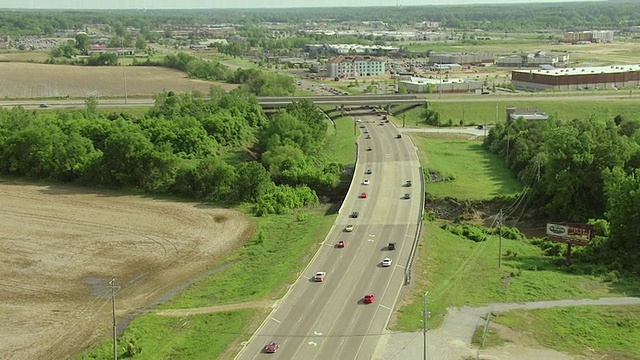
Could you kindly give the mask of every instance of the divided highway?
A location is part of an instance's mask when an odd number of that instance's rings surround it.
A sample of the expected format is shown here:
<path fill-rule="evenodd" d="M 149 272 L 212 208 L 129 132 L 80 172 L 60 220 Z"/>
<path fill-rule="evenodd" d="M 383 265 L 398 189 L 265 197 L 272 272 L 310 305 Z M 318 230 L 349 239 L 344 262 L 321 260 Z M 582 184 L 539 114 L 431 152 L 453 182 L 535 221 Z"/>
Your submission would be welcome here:
<path fill-rule="evenodd" d="M 389 319 L 404 281 L 405 268 L 417 229 L 423 198 L 418 158 L 414 146 L 408 137 L 397 138 L 398 131 L 392 123 L 381 123 L 382 118 L 367 109 L 352 113 L 355 119 L 359 119 L 359 130 L 369 132 L 371 139 L 362 134 L 358 140 L 358 158 L 352 184 L 335 224 L 319 251 L 298 280 L 260 327 L 235 359 L 279 358 L 284 359 L 373 359 L 379 339 Z M 266 354 L 263 347 L 271 341 L 278 341 L 280 346 L 276 354 Z M 324 282 L 313 282 L 313 275 L 319 271 L 327 272 Z M 363 295 L 372 293 L 376 296 L 373 304 L 363 304 Z M 392 259 L 392 267 L 382 267 L 381 262 L 386 256 Z M 396 242 L 396 250 L 387 249 L 388 242 Z M 343 231 L 348 224 L 355 226 L 352 232 Z M 335 247 L 340 240 L 347 242 L 344 248 Z M 353 211 L 360 213 L 357 218 L 350 217 Z M 414 184 L 410 187 L 405 186 L 407 179 Z M 365 179 L 371 180 L 369 185 L 362 184 Z M 405 194 L 411 194 L 411 199 L 405 199 Z M 366 192 L 367 198 L 359 197 Z M 372 174 L 366 174 L 368 168 Z"/>

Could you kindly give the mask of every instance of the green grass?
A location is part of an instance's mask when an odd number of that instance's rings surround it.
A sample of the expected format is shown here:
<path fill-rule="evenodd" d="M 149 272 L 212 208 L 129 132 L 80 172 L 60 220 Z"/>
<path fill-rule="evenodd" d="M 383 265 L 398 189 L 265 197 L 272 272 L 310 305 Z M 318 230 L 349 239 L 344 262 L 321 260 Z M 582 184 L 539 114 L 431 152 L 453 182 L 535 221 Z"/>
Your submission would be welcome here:
<path fill-rule="evenodd" d="M 248 338 L 253 330 L 247 328 L 261 311 L 253 309 L 179 317 L 160 316 L 153 314 L 147 314 L 136 317 L 126 329 L 118 341 L 118 358 L 131 358 L 141 360 L 172 359 L 219 359 L 226 351 L 230 343 L 235 343 L 240 336 Z M 106 340 L 93 350 L 78 357 L 78 359 L 102 359 L 107 360 L 113 358 L 113 344 L 111 340 Z"/>
<path fill-rule="evenodd" d="M 592 358 L 631 359 L 640 359 L 640 305 L 624 305 L 622 306 L 590 306 L 511 311 L 499 314 L 492 321 L 506 325 L 515 330 L 527 333 L 544 346 L 577 355 L 588 355 Z"/>
<path fill-rule="evenodd" d="M 329 161 L 345 165 L 355 164 L 355 141 L 358 135 L 354 135 L 354 120 L 349 116 L 334 118 L 335 126 L 335 130 L 330 129 L 326 145 L 326 147 L 333 150 L 329 152 Z"/>
<path fill-rule="evenodd" d="M 472 337 L 471 344 L 479 348 L 485 348 L 501 346 L 505 344 L 505 340 L 504 340 L 494 331 L 489 328 L 486 335 L 484 345 L 483 347 L 482 339 L 484 331 L 484 325 L 480 325 L 475 330 Z"/>
<path fill-rule="evenodd" d="M 505 166 L 500 158 L 484 149 L 481 142 L 477 140 L 469 140 L 457 138 L 437 138 L 438 134 L 412 134 L 413 141 L 419 149 L 420 161 L 424 168 L 434 169 L 447 176 L 451 176 L 454 180 L 436 183 L 426 183 L 426 193 L 441 196 L 449 196 L 460 199 L 472 199 L 485 200 L 500 195 L 509 195 L 514 194 L 522 190 L 523 186 Z"/>
<path fill-rule="evenodd" d="M 335 215 L 325 216 L 328 206 L 322 205 L 311 209 L 299 210 L 297 214 L 279 215 L 272 215 L 256 218 L 257 234 L 263 233 L 262 241 L 257 235 L 239 251 L 223 261 L 234 264 L 221 271 L 192 285 L 167 302 L 158 307 L 163 308 L 193 308 L 228 303 L 235 303 L 269 298 L 276 299 L 281 297 L 286 290 L 286 285 L 294 282 L 299 272 L 305 267 L 324 239 L 324 235 L 318 237 L 318 234 L 327 234 L 335 219 Z"/>
<path fill-rule="evenodd" d="M 460 125 L 461 119 L 465 126 L 473 126 L 483 124 L 492 124 L 498 122 L 504 123 L 506 118 L 505 111 L 505 106 L 514 106 L 522 108 L 536 108 L 551 116 L 564 120 L 579 119 L 586 119 L 593 115 L 599 119 L 612 119 L 618 114 L 627 119 L 640 119 L 640 107 L 637 100 L 619 100 L 613 101 L 583 99 L 577 100 L 541 100 L 497 101 L 493 99 L 472 102 L 456 101 L 439 102 L 435 100 L 429 101 L 429 109 L 437 111 L 440 115 L 440 126 L 445 126 L 450 119 L 454 126 Z M 407 126 L 424 126 L 425 110 L 422 106 L 407 111 L 405 114 Z M 398 118 L 402 118 L 403 114 L 399 114 Z"/>
<path fill-rule="evenodd" d="M 493 302 L 512 302 L 569 299 L 596 298 L 604 296 L 620 296 L 624 295 L 616 284 L 604 281 L 600 276 L 577 275 L 568 273 L 564 265 L 556 265 L 557 258 L 545 257 L 539 248 L 526 242 L 502 239 L 503 259 L 502 269 L 498 268 L 498 254 L 499 240 L 494 236 L 484 242 L 476 243 L 441 229 L 438 222 L 426 222 L 424 226 L 425 242 L 421 242 L 414 272 L 414 290 L 405 297 L 410 303 L 400 308 L 393 330 L 406 331 L 414 331 L 421 328 L 422 295 L 425 290 L 429 290 L 429 311 L 433 314 L 428 326 L 432 328 L 441 325 L 447 308 L 453 306 L 461 307 L 465 305 L 478 306 Z M 512 272 L 513 276 L 504 277 Z"/>

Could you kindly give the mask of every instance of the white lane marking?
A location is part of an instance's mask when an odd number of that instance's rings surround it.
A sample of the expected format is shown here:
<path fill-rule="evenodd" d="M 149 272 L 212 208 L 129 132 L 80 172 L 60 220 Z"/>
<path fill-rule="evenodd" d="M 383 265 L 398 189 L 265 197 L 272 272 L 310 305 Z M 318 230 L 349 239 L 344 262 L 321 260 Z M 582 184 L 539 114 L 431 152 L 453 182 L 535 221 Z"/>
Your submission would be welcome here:
<path fill-rule="evenodd" d="M 323 333 L 318 331 L 314 331 L 314 334 L 317 336 L 322 336 L 323 334 Z"/>
<path fill-rule="evenodd" d="M 379 306 L 384 308 L 388 310 L 391 310 L 391 308 L 381 304 L 379 304 Z"/>
<path fill-rule="evenodd" d="M 316 347 L 318 344 L 314 342 L 308 342 L 308 346 L 309 345 Z"/>
<path fill-rule="evenodd" d="M 271 316 L 271 320 L 272 320 L 280 324 L 281 322 L 281 321 L 276 319 L 272 317 Z"/>
<path fill-rule="evenodd" d="M 401 265 L 396 265 L 396 266 L 404 269 L 406 267 Z"/>

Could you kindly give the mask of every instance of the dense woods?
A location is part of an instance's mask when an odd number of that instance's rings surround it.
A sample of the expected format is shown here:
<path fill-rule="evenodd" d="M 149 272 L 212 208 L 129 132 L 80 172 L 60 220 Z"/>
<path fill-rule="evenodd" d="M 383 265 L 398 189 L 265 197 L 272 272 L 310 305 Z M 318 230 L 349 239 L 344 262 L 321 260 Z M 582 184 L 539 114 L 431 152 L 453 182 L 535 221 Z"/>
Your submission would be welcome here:
<path fill-rule="evenodd" d="M 203 200 L 221 202 L 254 202 L 257 214 L 282 213 L 318 201 L 318 195 L 330 196 L 338 182 L 342 166 L 326 162 L 324 144 L 328 121 L 315 105 L 307 101 L 292 104 L 269 118 L 265 116 L 254 95 L 243 87 L 226 94 L 220 88 L 212 87 L 209 100 L 202 100 L 190 94 L 159 93 L 155 97 L 155 106 L 142 117 L 114 113 L 103 115 L 89 109 L 82 111 L 37 112 L 18 108 L 0 111 L 0 173 L 4 174 L 116 188 L 134 188 L 154 193 L 167 193 Z"/>
<path fill-rule="evenodd" d="M 163 29 L 173 24 L 188 25 L 199 25 L 217 23 L 241 25 L 250 25 L 265 22 L 292 24 L 331 19 L 338 23 L 345 21 L 385 21 L 392 27 L 424 21 L 439 21 L 443 27 L 453 27 L 462 30 L 482 29 L 488 31 L 505 31 L 510 32 L 558 29 L 563 30 L 581 28 L 616 29 L 640 24 L 640 14 L 634 1 L 596 1 L 575 3 L 511 4 L 488 5 L 399 7 L 359 7 L 303 9 L 210 9 L 162 11 L 158 10 L 113 10 L 109 12 L 87 11 L 4 11 L 0 13 L 0 33 L 13 36 L 30 35 L 54 35 L 58 29 L 84 29 L 87 25 L 105 24 L 119 36 L 125 36 L 126 27 L 138 28 L 147 41 L 153 41 L 163 34 L 150 30 Z"/>
<path fill-rule="evenodd" d="M 640 122 L 636 119 L 624 119 L 618 116 L 613 119 L 576 119 L 569 121 L 559 121 L 553 117 L 543 122 L 527 121 L 522 118 L 507 124 L 498 124 L 491 129 L 484 144 L 488 149 L 504 158 L 507 165 L 523 182 L 531 187 L 531 206 L 539 209 L 542 215 L 551 222 L 599 222 L 600 235 L 609 238 L 595 247 L 602 250 L 596 257 L 597 251 L 590 252 L 597 258 L 596 262 L 606 262 L 619 264 L 640 272 L 640 204 L 638 196 L 640 189 L 640 172 L 638 168 L 640 156 Z"/>

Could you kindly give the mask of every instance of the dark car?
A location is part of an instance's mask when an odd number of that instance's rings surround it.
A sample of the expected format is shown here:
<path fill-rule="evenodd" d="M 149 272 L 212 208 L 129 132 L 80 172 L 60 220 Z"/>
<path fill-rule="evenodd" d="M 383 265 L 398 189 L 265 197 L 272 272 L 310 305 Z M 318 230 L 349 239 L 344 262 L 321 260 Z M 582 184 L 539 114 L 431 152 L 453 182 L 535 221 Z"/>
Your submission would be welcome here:
<path fill-rule="evenodd" d="M 276 353 L 280 345 L 279 342 L 273 341 L 266 345 L 264 351 L 267 353 Z"/>
<path fill-rule="evenodd" d="M 396 137 L 396 138 L 400 138 L 403 136 L 401 134 L 397 134 Z"/>
<path fill-rule="evenodd" d="M 370 169 L 366 169 L 365 172 L 365 174 L 372 174 L 372 170 Z"/>
<path fill-rule="evenodd" d="M 359 212 L 354 212 L 356 211 L 352 212 L 351 217 L 354 218 L 358 218 L 359 216 Z"/>

